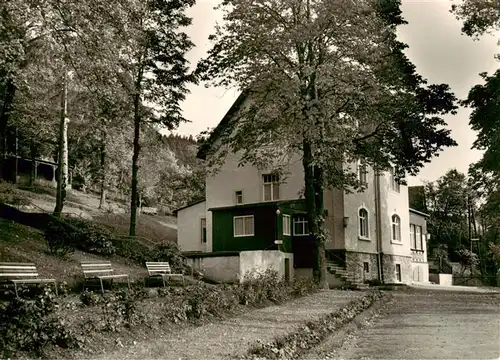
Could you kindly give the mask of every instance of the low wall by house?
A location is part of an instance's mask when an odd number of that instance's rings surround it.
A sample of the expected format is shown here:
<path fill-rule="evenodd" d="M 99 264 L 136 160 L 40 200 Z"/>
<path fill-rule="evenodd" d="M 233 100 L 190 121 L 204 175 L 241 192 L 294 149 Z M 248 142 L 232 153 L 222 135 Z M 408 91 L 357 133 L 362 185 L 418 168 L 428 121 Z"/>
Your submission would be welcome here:
<path fill-rule="evenodd" d="M 278 272 L 279 276 L 285 277 L 285 259 L 288 259 L 289 268 L 288 269 L 289 273 L 288 275 L 290 279 L 293 279 L 293 253 L 286 253 L 276 250 L 259 250 L 257 251 L 244 251 L 240 252 L 240 281 L 243 281 L 245 276 L 250 274 L 254 271 L 258 272 L 262 272 L 270 268 Z"/>
<path fill-rule="evenodd" d="M 244 251 L 237 253 L 233 252 L 224 254 L 210 253 L 191 254 L 186 260 L 186 264 L 195 270 L 201 272 L 208 279 L 219 282 L 240 282 L 244 280 L 245 275 L 249 275 L 254 271 L 258 273 L 263 272 L 269 268 L 274 269 L 280 276 L 285 277 L 285 264 L 288 263 L 288 278 L 293 280 L 293 254 L 276 251 Z"/>
<path fill-rule="evenodd" d="M 429 281 L 443 286 L 452 286 L 453 284 L 453 276 L 450 274 L 429 274 Z"/>
<path fill-rule="evenodd" d="M 412 262 L 412 279 L 411 279 L 413 283 L 424 283 L 424 284 L 429 282 L 429 267 L 427 263 L 424 263 Z"/>
<path fill-rule="evenodd" d="M 191 257 L 187 259 L 186 263 L 193 268 L 193 270 L 201 272 L 207 279 L 219 282 L 238 282 L 240 278 L 240 259 L 238 254 L 227 256 L 226 255 L 207 257 Z"/>

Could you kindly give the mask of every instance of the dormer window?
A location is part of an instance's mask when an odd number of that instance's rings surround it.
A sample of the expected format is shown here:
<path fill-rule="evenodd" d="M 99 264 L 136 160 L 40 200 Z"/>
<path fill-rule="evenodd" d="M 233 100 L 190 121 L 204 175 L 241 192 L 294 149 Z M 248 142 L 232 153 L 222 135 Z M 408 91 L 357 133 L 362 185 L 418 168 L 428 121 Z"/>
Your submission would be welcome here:
<path fill-rule="evenodd" d="M 263 193 L 264 201 L 270 201 L 279 200 L 280 196 L 279 191 L 279 175 L 275 174 L 267 174 L 263 175 Z"/>

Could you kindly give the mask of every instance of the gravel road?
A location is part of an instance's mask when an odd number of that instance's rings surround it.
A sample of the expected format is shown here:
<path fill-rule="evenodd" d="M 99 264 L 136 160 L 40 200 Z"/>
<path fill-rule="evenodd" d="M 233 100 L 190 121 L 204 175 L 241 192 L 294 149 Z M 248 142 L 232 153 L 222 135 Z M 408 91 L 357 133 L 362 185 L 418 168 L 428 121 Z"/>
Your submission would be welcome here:
<path fill-rule="evenodd" d="M 339 342 L 339 336 L 332 336 L 317 348 L 305 355 L 303 359 L 428 359 L 500 359 L 500 294 L 419 289 L 414 289 L 403 292 L 393 292 L 391 301 L 381 306 L 379 315 L 362 320 L 359 328 Z"/>

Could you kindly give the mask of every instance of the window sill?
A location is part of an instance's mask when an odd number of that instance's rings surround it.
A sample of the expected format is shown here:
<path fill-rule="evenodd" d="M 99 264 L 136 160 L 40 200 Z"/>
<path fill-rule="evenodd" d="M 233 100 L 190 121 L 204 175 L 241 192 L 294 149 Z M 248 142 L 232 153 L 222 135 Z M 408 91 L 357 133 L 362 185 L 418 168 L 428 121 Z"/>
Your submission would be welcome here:
<path fill-rule="evenodd" d="M 399 245 L 403 245 L 402 241 L 399 241 L 391 240 L 391 244 Z"/>
<path fill-rule="evenodd" d="M 366 237 L 360 236 L 358 236 L 358 240 L 363 241 L 371 242 L 371 239 Z"/>
<path fill-rule="evenodd" d="M 243 237 L 251 237 L 255 235 L 253 234 L 249 234 L 247 235 L 232 235 L 236 238 Z"/>

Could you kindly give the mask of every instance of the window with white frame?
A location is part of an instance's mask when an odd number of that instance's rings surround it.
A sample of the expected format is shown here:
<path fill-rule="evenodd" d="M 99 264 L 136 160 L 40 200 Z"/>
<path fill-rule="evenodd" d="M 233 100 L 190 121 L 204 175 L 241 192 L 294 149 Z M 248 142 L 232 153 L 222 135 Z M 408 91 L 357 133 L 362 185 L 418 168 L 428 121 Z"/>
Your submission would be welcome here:
<path fill-rule="evenodd" d="M 415 230 L 415 226 L 414 224 L 410 224 L 410 237 L 411 247 L 412 249 L 416 249 L 416 243 Z"/>
<path fill-rule="evenodd" d="M 366 209 L 362 208 L 359 211 L 358 215 L 359 219 L 359 237 L 365 238 L 369 238 L 368 212 Z"/>
<path fill-rule="evenodd" d="M 283 235 L 287 235 L 290 236 L 291 234 L 291 220 L 290 215 L 283 214 L 283 223 L 282 221 L 283 226 Z"/>
<path fill-rule="evenodd" d="M 243 191 L 239 190 L 240 191 L 236 191 L 235 194 L 236 204 L 243 204 Z"/>
<path fill-rule="evenodd" d="M 249 215 L 247 216 L 235 216 L 233 220 L 234 220 L 234 236 L 236 237 L 249 236 L 253 236 L 254 234 L 254 217 L 253 215 Z"/>
<path fill-rule="evenodd" d="M 206 221 L 206 218 L 201 218 L 201 241 L 202 243 L 206 243 L 207 241 Z"/>
<path fill-rule="evenodd" d="M 264 174 L 263 177 L 263 193 L 264 201 L 268 201 L 279 200 L 280 196 L 279 191 L 279 175 L 275 174 Z"/>
<path fill-rule="evenodd" d="M 415 229 L 415 249 L 419 250 L 423 250 L 422 237 L 422 227 L 420 226 L 416 226 Z"/>
<path fill-rule="evenodd" d="M 395 264 L 395 273 L 396 281 L 401 282 L 402 280 L 401 265 L 399 264 Z"/>
<path fill-rule="evenodd" d="M 393 166 L 390 171 L 390 186 L 391 190 L 399 193 L 400 191 L 400 184 L 398 180 L 396 178 L 395 169 Z"/>
<path fill-rule="evenodd" d="M 307 235 L 309 234 L 307 217 L 303 216 L 295 216 L 293 219 L 293 235 L 298 236 L 302 236 Z"/>
<path fill-rule="evenodd" d="M 366 184 L 367 182 L 367 167 L 366 163 L 362 160 L 358 160 L 357 163 L 357 173 L 358 181 L 363 184 Z"/>
<path fill-rule="evenodd" d="M 392 219 L 392 240 L 395 241 L 400 242 L 401 240 L 401 221 L 399 216 L 397 215 L 392 215 L 391 221 Z"/>

